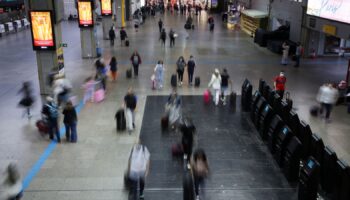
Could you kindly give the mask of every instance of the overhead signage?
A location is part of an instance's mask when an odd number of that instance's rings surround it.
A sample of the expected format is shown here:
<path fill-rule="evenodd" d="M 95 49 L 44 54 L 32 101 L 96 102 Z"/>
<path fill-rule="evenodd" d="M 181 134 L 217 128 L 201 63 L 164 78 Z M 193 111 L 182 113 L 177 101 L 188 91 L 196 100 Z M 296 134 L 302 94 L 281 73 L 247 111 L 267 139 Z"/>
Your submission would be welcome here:
<path fill-rule="evenodd" d="M 324 33 L 332 35 L 336 35 L 336 27 L 331 25 L 323 25 L 323 28 L 322 29 Z"/>
<path fill-rule="evenodd" d="M 78 13 L 79 23 L 79 27 L 93 27 L 93 25 L 92 2 L 90 1 L 80 1 L 82 0 L 78 1 Z"/>
<path fill-rule="evenodd" d="M 112 15 L 112 0 L 101 0 L 101 15 L 107 16 Z"/>
<path fill-rule="evenodd" d="M 350 6 L 350 1 L 348 0 L 308 0 L 307 5 L 307 14 L 323 18 L 337 21 L 346 23 L 350 23 L 350 14 L 349 10 Z"/>
<path fill-rule="evenodd" d="M 31 27 L 32 37 L 33 49 L 36 50 L 54 50 L 56 49 L 55 44 L 55 38 L 54 34 L 52 16 L 52 12 L 50 11 L 30 11 L 30 15 Z"/>

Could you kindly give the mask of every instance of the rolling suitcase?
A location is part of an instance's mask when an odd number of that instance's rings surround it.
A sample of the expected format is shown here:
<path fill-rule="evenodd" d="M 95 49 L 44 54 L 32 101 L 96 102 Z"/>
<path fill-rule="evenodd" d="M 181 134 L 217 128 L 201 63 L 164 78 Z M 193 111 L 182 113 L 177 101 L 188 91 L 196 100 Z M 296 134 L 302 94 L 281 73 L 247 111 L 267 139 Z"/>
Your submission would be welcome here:
<path fill-rule="evenodd" d="M 127 78 L 131 78 L 132 76 L 132 71 L 133 70 L 130 69 L 126 70 L 126 76 Z"/>
<path fill-rule="evenodd" d="M 99 90 L 95 91 L 94 96 L 94 101 L 98 103 L 104 100 L 105 96 L 105 91 L 102 89 L 97 89 Z"/>
<path fill-rule="evenodd" d="M 131 45 L 129 44 L 129 40 L 126 40 L 125 42 L 125 46 L 129 47 L 127 46 Z"/>
<path fill-rule="evenodd" d="M 177 85 L 177 78 L 176 74 L 173 74 L 171 77 L 171 85 L 172 87 L 176 87 Z"/>
<path fill-rule="evenodd" d="M 204 102 L 205 104 L 209 104 L 210 103 L 211 93 L 208 88 L 207 91 L 206 89 L 203 95 Z"/>
<path fill-rule="evenodd" d="M 126 121 L 124 111 L 125 110 L 121 109 L 119 110 L 118 110 L 115 116 L 116 122 L 116 127 L 117 131 L 122 131 L 126 130 Z"/>
<path fill-rule="evenodd" d="M 230 103 L 230 107 L 231 105 L 234 109 L 236 106 L 236 98 L 237 96 L 235 92 L 233 90 L 230 95 L 230 100 L 229 98 Z"/>
<path fill-rule="evenodd" d="M 37 126 L 39 132 L 43 134 L 47 134 L 49 131 L 48 121 L 47 123 L 45 120 L 41 119 L 42 120 L 38 120 L 36 123 L 36 127 Z"/>
<path fill-rule="evenodd" d="M 319 113 L 320 108 L 317 106 L 313 106 L 312 108 L 311 106 L 310 113 L 311 115 L 315 117 L 317 117 Z"/>
<path fill-rule="evenodd" d="M 169 124 L 169 117 L 167 116 L 163 116 L 161 119 L 161 128 L 163 131 L 167 129 Z"/>
<path fill-rule="evenodd" d="M 195 77 L 195 87 L 199 87 L 200 85 L 200 77 Z"/>

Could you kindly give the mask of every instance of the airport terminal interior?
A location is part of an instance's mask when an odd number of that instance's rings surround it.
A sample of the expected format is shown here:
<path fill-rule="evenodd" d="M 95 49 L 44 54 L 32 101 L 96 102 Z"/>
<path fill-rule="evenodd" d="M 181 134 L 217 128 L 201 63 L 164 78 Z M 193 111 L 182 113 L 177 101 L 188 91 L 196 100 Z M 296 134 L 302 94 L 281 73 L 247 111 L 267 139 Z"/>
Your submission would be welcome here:
<path fill-rule="evenodd" d="M 300 41 L 305 48 L 299 67 L 295 67 L 295 53 L 291 52 L 286 65 L 281 64 L 282 52 L 275 53 L 257 41 L 258 32 L 248 34 L 242 21 L 248 19 L 243 10 L 241 14 L 236 10 L 225 13 L 206 10 L 203 5 L 198 14 L 168 10 L 165 5 L 165 13 L 157 11 L 154 16 L 149 13 L 136 30 L 134 19 L 123 21 L 129 46 L 119 39 L 120 24 L 118 20 L 113 22 L 116 35 L 114 45 L 104 36 L 103 21 L 95 19 L 93 26 L 95 40 L 94 53 L 101 53 L 100 57 L 82 58 L 87 47 L 83 47 L 80 19 L 60 21 L 64 64 L 64 76 L 71 84 L 69 95 L 77 113 L 77 142 L 73 143 L 66 140 L 63 119 L 64 101 L 58 111 L 61 142 L 50 140 L 48 134 L 38 132 L 37 121 L 43 119 L 42 108 L 55 89 L 47 85 L 50 70 L 56 67 L 57 59 L 39 57 L 52 50 L 33 50 L 32 24 L 17 30 L 13 33 L 2 33 L 0 39 L 0 158 L 1 186 L 6 183 L 5 177 L 9 164 L 13 162 L 19 171 L 23 200 L 122 200 L 133 199 L 132 190 L 127 188 L 124 179 L 133 145 L 139 141 L 147 148 L 150 154 L 149 172 L 145 180 L 144 200 L 177 200 L 181 199 L 222 200 L 275 200 L 318 199 L 350 200 L 350 121 L 349 98 L 345 92 L 341 103 L 334 105 L 329 119 L 325 119 L 323 115 L 311 112 L 320 105 L 317 96 L 322 85 L 329 82 L 338 85 L 342 80 L 347 88 L 350 69 L 348 53 L 350 43 L 345 39 L 336 39 L 341 47 L 336 51 L 334 42 L 327 42 L 331 36 L 323 37 L 321 50 L 315 50 L 309 41 L 314 41 L 313 34 L 297 34 L 299 38 L 290 43 L 291 48 Z M 198 196 L 185 197 L 184 178 L 187 170 L 191 172 L 186 164 L 191 156 L 174 155 L 174 145 L 182 143 L 181 118 L 190 118 L 196 129 L 193 138 L 193 150 L 204 149 L 210 169 Z M 103 61 L 108 69 L 112 57 L 117 58 L 117 77 L 114 81 L 108 70 L 104 98 L 100 101 L 84 101 L 86 79 L 96 76 L 96 60 Z M 135 112 L 135 128 L 131 131 L 116 131 L 116 111 L 124 108 L 124 97 L 132 87 L 137 100 Z M 221 72 L 226 68 L 232 83 L 227 92 L 227 103 L 214 104 L 215 91 L 208 85 L 216 69 Z M 181 100 L 181 116 L 175 127 L 162 128 L 168 97 L 175 89 Z M 194 77 L 200 77 L 200 85 L 190 84 L 186 67 L 182 85 L 179 80 L 172 86 L 172 75 L 177 73 L 177 60 L 181 55 L 187 62 L 192 55 L 195 62 Z M 22 98 L 21 89 L 25 81 L 31 83 L 33 102 L 30 117 L 26 116 L 26 109 L 18 104 Z M 286 79 L 284 99 L 274 98 L 274 80 L 282 70 Z M 162 87 L 153 88 L 155 67 L 159 60 L 164 62 L 163 82 Z M 138 76 L 127 77 L 127 71 L 132 68 L 131 57 L 134 51 L 138 52 L 142 61 L 139 67 Z M 167 38 L 164 46 L 160 38 L 158 23 L 161 18 Z M 272 125 L 275 115 L 280 115 L 283 125 L 278 129 Z M 287 106 L 286 91 L 293 103 L 291 111 L 284 111 L 283 102 Z M 171 28 L 176 33 L 175 44 L 171 48 L 168 33 Z M 190 14 L 194 28 L 185 29 L 184 24 Z M 212 95 L 208 103 L 203 95 L 208 89 Z M 211 30 L 207 20 L 212 17 L 216 26 Z M 97 79 L 94 92 L 103 88 Z M 5 192 L 8 187 L 0 187 L 0 195 Z M 242 1 L 246 10 L 252 7 Z M 348 36 L 350 27 L 347 23 L 346 30 Z M 344 29 L 338 28 L 337 36 Z M 49 59 L 55 60 L 53 66 Z M 317 42 L 321 42 L 319 33 Z M 235 100 L 230 92 L 236 95 Z"/>

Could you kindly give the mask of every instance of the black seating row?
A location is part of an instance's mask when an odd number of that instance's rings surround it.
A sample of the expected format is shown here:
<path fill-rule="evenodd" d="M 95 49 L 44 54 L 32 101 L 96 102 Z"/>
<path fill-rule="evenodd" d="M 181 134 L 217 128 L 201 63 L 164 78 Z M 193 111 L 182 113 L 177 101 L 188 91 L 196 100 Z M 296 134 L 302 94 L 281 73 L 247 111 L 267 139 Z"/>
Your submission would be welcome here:
<path fill-rule="evenodd" d="M 253 95 L 245 94 L 252 91 L 252 86 L 248 80 L 246 80 L 242 87 L 242 105 L 244 111 L 250 111 L 251 118 L 261 137 L 266 143 L 270 151 L 278 164 L 282 169 L 288 181 L 293 183 L 299 182 L 299 199 L 316 199 L 319 186 L 328 198 L 336 200 L 350 200 L 350 166 L 345 162 L 338 159 L 336 154 L 329 146 L 325 146 L 321 138 L 316 134 L 312 132 L 310 126 L 305 122 L 299 119 L 298 114 L 281 99 L 262 79 L 259 83 L 259 88 Z M 250 108 L 247 110 L 247 103 L 250 103 Z"/>

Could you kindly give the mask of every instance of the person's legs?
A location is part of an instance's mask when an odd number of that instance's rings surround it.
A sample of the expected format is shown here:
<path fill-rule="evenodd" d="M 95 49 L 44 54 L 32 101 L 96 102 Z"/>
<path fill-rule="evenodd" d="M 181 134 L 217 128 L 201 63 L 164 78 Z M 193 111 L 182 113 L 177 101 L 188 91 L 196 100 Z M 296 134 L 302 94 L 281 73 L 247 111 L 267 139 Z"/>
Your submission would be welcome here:
<path fill-rule="evenodd" d="M 193 75 L 193 71 L 189 71 L 188 73 L 189 77 L 189 83 L 192 84 Z"/>
<path fill-rule="evenodd" d="M 183 77 L 184 71 L 180 71 L 180 77 L 181 85 L 183 81 Z"/>
<path fill-rule="evenodd" d="M 138 181 L 132 180 L 131 187 L 129 194 L 129 197 L 130 195 L 132 200 L 137 200 L 137 198 L 138 200 L 137 195 Z"/>
<path fill-rule="evenodd" d="M 75 143 L 77 142 L 77 129 L 76 131 L 77 124 L 75 123 L 73 123 L 69 126 L 71 126 L 71 135 L 70 142 Z"/>
<path fill-rule="evenodd" d="M 198 196 L 199 196 L 199 177 L 195 175 L 194 174 L 194 179 L 195 191 L 195 195 Z"/>
<path fill-rule="evenodd" d="M 220 89 L 215 89 L 215 105 L 218 105 L 220 96 Z"/>
<path fill-rule="evenodd" d="M 325 116 L 326 120 L 330 120 L 329 119 L 331 112 L 332 108 L 332 104 L 324 104 L 325 106 L 326 111 L 326 115 Z"/>
<path fill-rule="evenodd" d="M 133 64 L 134 71 L 134 75 L 137 76 L 138 76 L 138 64 Z"/>
<path fill-rule="evenodd" d="M 125 112 L 126 116 L 127 128 L 130 133 L 133 129 L 133 118 L 131 109 L 127 108 L 126 108 Z"/>
<path fill-rule="evenodd" d="M 71 136 L 70 129 L 71 131 L 71 127 L 68 123 L 64 123 L 65 127 L 65 132 L 66 140 L 69 141 L 70 141 Z"/>
<path fill-rule="evenodd" d="M 284 90 L 276 90 L 276 92 L 282 99 L 284 95 Z"/>
<path fill-rule="evenodd" d="M 145 185 L 145 181 L 144 178 L 140 178 L 139 182 L 140 180 L 140 199 L 143 199 L 144 198 L 144 194 L 143 193 Z"/>
<path fill-rule="evenodd" d="M 60 134 L 59 129 L 58 119 L 55 119 L 53 125 L 54 123 L 55 135 L 56 133 L 57 142 L 60 143 L 61 142 L 60 138 Z"/>
<path fill-rule="evenodd" d="M 300 61 L 300 56 L 296 56 L 295 59 L 296 57 L 296 62 L 295 67 L 299 67 Z"/>
<path fill-rule="evenodd" d="M 49 119 L 48 123 L 49 129 L 49 136 L 50 140 L 53 140 L 54 138 L 54 130 L 55 132 L 54 128 L 54 124 L 51 119 L 50 121 Z"/>

